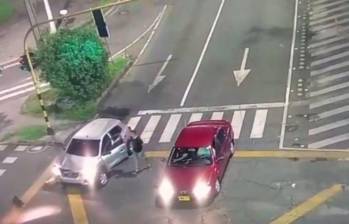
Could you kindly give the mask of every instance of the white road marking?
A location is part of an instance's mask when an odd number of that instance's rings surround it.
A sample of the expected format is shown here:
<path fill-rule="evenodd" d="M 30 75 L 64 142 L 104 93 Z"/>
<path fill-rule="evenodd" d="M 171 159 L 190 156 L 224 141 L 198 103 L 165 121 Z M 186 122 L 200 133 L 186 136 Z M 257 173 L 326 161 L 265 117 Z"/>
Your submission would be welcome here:
<path fill-rule="evenodd" d="M 322 49 L 316 50 L 315 50 L 311 53 L 313 57 L 314 56 L 318 56 L 329 53 L 332 51 L 334 51 L 342 49 L 346 47 L 349 47 L 349 43 L 344 43 L 342 44 L 338 44 L 334 46 Z"/>
<path fill-rule="evenodd" d="M 238 139 L 240 135 L 246 111 L 242 110 L 240 111 L 234 111 L 234 112 L 231 124 L 233 128 L 234 134 L 234 139 Z"/>
<path fill-rule="evenodd" d="M 324 77 L 324 78 L 317 79 L 316 82 L 321 83 L 319 84 L 324 84 L 334 80 L 342 78 L 349 77 L 349 72 L 347 71 L 345 71 L 345 72 L 332 75 Z"/>
<path fill-rule="evenodd" d="M 0 169 L 0 176 L 2 176 L 5 172 L 7 170 L 3 169 Z"/>
<path fill-rule="evenodd" d="M 346 94 L 340 95 L 339 95 L 327 98 L 323 100 L 320 100 L 314 103 L 310 103 L 309 107 L 310 107 L 311 110 L 319 107 L 334 103 L 344 100 L 349 99 L 349 93 Z"/>
<path fill-rule="evenodd" d="M 257 110 L 255 116 L 252 129 L 250 136 L 250 138 L 262 138 L 263 136 L 265 126 L 267 117 L 268 110 Z"/>
<path fill-rule="evenodd" d="M 6 65 L 14 63 L 20 60 L 20 58 L 13 58 L 9 60 L 8 61 L 2 62 L 1 61 L 0 66 L 6 66 Z"/>
<path fill-rule="evenodd" d="M 327 146 L 344 141 L 349 140 L 349 133 L 347 133 L 333 137 L 325 139 L 320 141 L 314 142 L 308 145 L 308 148 L 315 149 L 322 148 L 326 146 Z"/>
<path fill-rule="evenodd" d="M 184 106 L 185 102 L 192 85 L 195 78 L 201 65 L 203 58 L 207 50 L 208 46 L 216 26 L 221 13 L 225 2 L 225 0 L 221 0 L 221 4 L 220 5 L 214 21 L 206 40 L 204 47 L 201 53 L 198 61 L 195 68 L 191 78 L 187 87 L 184 94 L 180 104 L 181 107 Z"/>
<path fill-rule="evenodd" d="M 4 151 L 7 147 L 7 145 L 0 145 L 0 151 Z"/>
<path fill-rule="evenodd" d="M 309 45 L 309 48 L 314 48 L 321 47 L 321 46 L 330 44 L 338 41 L 344 40 L 347 38 L 345 37 L 340 36 L 336 36 L 328 39 L 316 41 L 314 41 L 314 43 Z"/>
<path fill-rule="evenodd" d="M 341 35 L 345 35 L 346 32 L 349 31 L 349 27 L 333 27 L 335 28 L 331 28 L 317 32 L 314 36 L 314 40 L 317 39 L 327 39 L 333 37 L 339 36 Z"/>
<path fill-rule="evenodd" d="M 152 115 L 154 116 L 151 116 L 141 135 L 141 138 L 145 144 L 149 143 L 150 140 L 160 120 L 161 116 L 157 115 Z"/>
<path fill-rule="evenodd" d="M 331 1 L 336 1 L 334 0 L 312 0 L 311 3 L 314 7 L 315 6 L 322 4 L 325 4 Z"/>
<path fill-rule="evenodd" d="M 349 56 L 349 51 L 347 51 L 337 54 L 332 55 L 328 57 L 326 57 L 322 59 L 312 61 L 311 64 L 312 67 L 315 66 L 330 62 L 331 61 L 339 59 L 345 57 Z"/>
<path fill-rule="evenodd" d="M 311 72 L 311 76 L 314 76 L 322 74 L 328 72 L 338 69 L 349 66 L 349 61 L 343 61 L 345 62 L 338 63 L 325 67 L 325 68 L 312 71 Z"/>
<path fill-rule="evenodd" d="M 329 7 L 341 4 L 348 2 L 348 0 L 343 0 L 339 1 L 331 2 L 327 3 L 312 7 L 313 10 L 320 10 L 325 9 L 325 11 L 327 7 Z"/>
<path fill-rule="evenodd" d="M 345 120 L 336 121 L 338 122 L 333 122 L 329 124 L 320 126 L 309 130 L 309 135 L 315 135 L 324 132 L 332 130 L 336 128 L 342 127 L 348 125 L 349 125 L 349 119 L 343 119 Z"/>
<path fill-rule="evenodd" d="M 313 12 L 313 13 L 310 17 L 311 20 L 314 20 L 325 17 L 332 13 L 339 11 L 344 11 L 348 9 L 349 7 L 349 5 L 343 5 L 345 6 L 336 7 L 332 9 L 327 10 L 323 12 Z"/>
<path fill-rule="evenodd" d="M 182 115 L 180 114 L 175 114 L 171 115 L 168 121 L 163 133 L 162 134 L 160 139 L 159 142 L 162 143 L 170 142 L 179 122 Z"/>
<path fill-rule="evenodd" d="M 218 106 L 206 107 L 198 107 L 180 108 L 176 108 L 160 110 L 142 110 L 138 112 L 138 115 L 159 114 L 178 113 L 184 113 L 205 112 L 223 111 L 232 110 L 240 110 L 253 109 L 274 108 L 280 108 L 285 106 L 285 104 L 281 102 L 278 102 L 274 103 L 269 103 L 251 104 L 231 105 Z"/>
<path fill-rule="evenodd" d="M 349 86 L 349 82 L 345 82 L 340 84 L 329 86 L 331 87 L 321 89 L 321 90 L 316 91 L 312 91 L 310 94 L 311 97 L 313 97 L 329 93 L 335 91 L 345 88 L 348 88 Z"/>
<path fill-rule="evenodd" d="M 131 130 L 135 130 L 137 125 L 138 125 L 139 122 L 141 118 L 140 116 L 136 116 L 138 117 L 133 117 L 128 121 L 127 126 L 130 127 Z"/>
<path fill-rule="evenodd" d="M 11 156 L 7 157 L 1 162 L 4 164 L 13 164 L 17 159 L 17 157 L 9 157 Z"/>
<path fill-rule="evenodd" d="M 332 110 L 317 114 L 316 119 L 322 119 L 330 117 L 336 115 L 346 112 L 348 112 L 349 110 L 349 105 L 341 107 L 340 107 Z"/>
<path fill-rule="evenodd" d="M 224 112 L 223 114 L 223 112 L 213 112 L 211 118 L 211 120 L 219 120 L 223 119 Z"/>
<path fill-rule="evenodd" d="M 166 60 L 160 69 L 153 82 L 149 85 L 148 89 L 148 93 L 160 83 L 166 76 L 162 76 L 162 74 L 166 68 L 168 64 L 172 58 L 172 54 L 170 54 L 167 58 Z"/>
<path fill-rule="evenodd" d="M 193 115 L 192 113 L 188 123 L 195 122 L 196 121 L 200 121 L 202 118 L 203 114 L 201 113 L 193 113 Z"/>
<path fill-rule="evenodd" d="M 21 64 L 19 62 L 16 62 L 3 66 L 4 70 L 5 70 L 12 67 L 19 65 Z"/>
<path fill-rule="evenodd" d="M 333 20 L 342 16 L 348 15 L 349 13 L 349 11 L 345 11 L 341 13 L 336 13 L 335 15 L 326 17 L 321 19 L 313 20 L 315 21 L 310 21 L 309 24 L 311 26 L 317 26 L 315 25 L 320 24 L 330 20 Z"/>
<path fill-rule="evenodd" d="M 38 146 L 31 148 L 30 151 L 35 152 L 43 150 L 44 146 Z"/>
<path fill-rule="evenodd" d="M 325 25 L 319 25 L 311 29 L 313 32 L 317 32 L 322 30 L 327 29 L 338 26 L 342 26 L 340 25 L 348 22 L 349 22 L 349 18 L 341 20 L 340 20 L 336 22 L 335 21 L 327 24 Z"/>
<path fill-rule="evenodd" d="M 291 42 L 290 55 L 289 64 L 287 81 L 287 85 L 285 97 L 285 101 L 283 114 L 280 137 L 279 148 L 281 149 L 283 148 L 285 132 L 287 115 L 288 111 L 289 99 L 290 91 L 292 76 L 293 67 L 294 53 L 296 34 L 297 27 L 298 9 L 298 0 L 295 0 L 295 8 L 293 25 L 292 44 Z"/>
<path fill-rule="evenodd" d="M 22 152 L 25 151 L 28 146 L 24 145 L 21 145 L 17 146 L 14 150 L 14 151 L 18 151 Z"/>
<path fill-rule="evenodd" d="M 238 86 L 243 82 L 246 77 L 247 77 L 251 70 L 246 68 L 247 59 L 249 51 L 249 48 L 245 48 L 245 49 L 241 65 L 240 70 L 235 70 L 233 71 L 237 85 Z"/>
<path fill-rule="evenodd" d="M 28 82 L 26 83 L 12 87 L 7 89 L 1 90 L 0 91 L 0 95 L 6 94 L 7 93 L 12 92 L 19 89 L 30 86 L 33 86 L 33 82 Z"/>
<path fill-rule="evenodd" d="M 1 97 L 0 96 L 0 101 L 2 101 L 16 96 L 26 93 L 36 90 L 35 89 L 34 87 L 30 87 L 19 91 L 14 92 L 10 94 L 5 95 Z M 43 83 L 41 86 L 41 88 L 44 88 L 49 86 L 49 83 Z"/>

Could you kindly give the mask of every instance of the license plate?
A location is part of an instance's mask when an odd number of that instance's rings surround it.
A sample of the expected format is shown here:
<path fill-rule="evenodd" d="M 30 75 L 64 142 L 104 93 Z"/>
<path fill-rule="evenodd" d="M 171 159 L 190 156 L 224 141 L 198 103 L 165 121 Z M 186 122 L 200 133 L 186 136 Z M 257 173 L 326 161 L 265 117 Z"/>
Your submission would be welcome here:
<path fill-rule="evenodd" d="M 190 199 L 191 201 L 190 196 L 178 196 L 178 200 L 181 201 L 190 201 Z"/>

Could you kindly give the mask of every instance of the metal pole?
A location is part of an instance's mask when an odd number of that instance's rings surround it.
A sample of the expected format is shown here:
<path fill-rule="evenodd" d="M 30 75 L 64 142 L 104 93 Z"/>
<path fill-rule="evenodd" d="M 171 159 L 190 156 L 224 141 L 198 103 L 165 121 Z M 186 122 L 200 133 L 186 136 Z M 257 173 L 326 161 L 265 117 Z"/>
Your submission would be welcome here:
<path fill-rule="evenodd" d="M 50 5 L 48 1 L 49 0 L 44 0 L 44 3 L 46 12 L 48 19 L 48 20 L 52 20 L 53 18 L 53 17 Z M 56 31 L 56 26 L 54 21 L 50 21 L 52 22 L 49 22 L 50 28 L 50 33 L 55 33 Z"/>
<path fill-rule="evenodd" d="M 37 23 L 37 20 L 34 14 L 33 8 L 30 0 L 25 0 L 24 2 L 26 10 L 26 11 L 30 25 L 32 26 Z M 38 41 L 40 36 L 40 33 L 39 33 L 37 28 L 33 30 L 33 35 L 36 43 L 36 45 Z"/>

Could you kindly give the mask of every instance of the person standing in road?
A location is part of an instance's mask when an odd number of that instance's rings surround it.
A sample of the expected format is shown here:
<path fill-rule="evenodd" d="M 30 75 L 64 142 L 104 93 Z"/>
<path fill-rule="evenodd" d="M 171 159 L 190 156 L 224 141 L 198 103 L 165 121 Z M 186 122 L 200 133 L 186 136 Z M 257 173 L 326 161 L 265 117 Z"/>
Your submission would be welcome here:
<path fill-rule="evenodd" d="M 135 169 L 132 173 L 137 174 L 142 170 L 150 167 L 145 158 L 143 150 L 143 143 L 142 139 L 138 136 L 135 137 L 135 138 L 131 140 L 129 147 L 130 153 L 133 158 Z M 139 164 L 141 159 L 146 163 L 146 167 L 140 169 L 140 168 Z"/>

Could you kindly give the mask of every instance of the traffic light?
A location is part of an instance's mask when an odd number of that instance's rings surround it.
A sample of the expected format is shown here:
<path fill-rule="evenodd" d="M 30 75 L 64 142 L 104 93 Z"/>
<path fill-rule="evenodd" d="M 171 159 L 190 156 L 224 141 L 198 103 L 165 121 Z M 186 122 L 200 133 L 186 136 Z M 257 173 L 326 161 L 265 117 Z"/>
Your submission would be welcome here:
<path fill-rule="evenodd" d="M 97 10 L 93 10 L 92 12 L 97 29 L 100 37 L 104 38 L 109 37 L 109 31 L 106 23 L 102 12 L 101 9 L 95 9 Z"/>
<path fill-rule="evenodd" d="M 30 71 L 30 68 L 28 59 L 26 54 L 25 54 L 21 56 L 20 59 L 19 63 L 21 64 L 20 68 L 21 70 Z M 36 66 L 36 63 L 34 63 L 34 59 L 33 58 L 34 54 L 33 52 L 29 52 L 30 57 L 31 59 L 32 65 L 35 70 Z"/>

